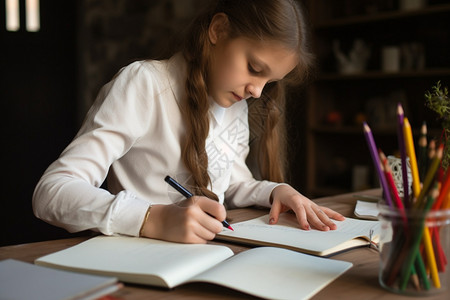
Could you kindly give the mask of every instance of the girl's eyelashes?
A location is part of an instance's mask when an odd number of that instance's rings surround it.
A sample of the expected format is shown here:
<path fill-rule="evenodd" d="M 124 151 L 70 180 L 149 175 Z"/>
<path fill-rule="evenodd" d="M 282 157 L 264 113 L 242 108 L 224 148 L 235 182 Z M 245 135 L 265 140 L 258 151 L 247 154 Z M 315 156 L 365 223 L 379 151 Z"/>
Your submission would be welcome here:
<path fill-rule="evenodd" d="M 248 67 L 248 69 L 250 73 L 255 74 L 259 74 L 260 72 L 261 71 L 257 71 L 249 62 Z"/>

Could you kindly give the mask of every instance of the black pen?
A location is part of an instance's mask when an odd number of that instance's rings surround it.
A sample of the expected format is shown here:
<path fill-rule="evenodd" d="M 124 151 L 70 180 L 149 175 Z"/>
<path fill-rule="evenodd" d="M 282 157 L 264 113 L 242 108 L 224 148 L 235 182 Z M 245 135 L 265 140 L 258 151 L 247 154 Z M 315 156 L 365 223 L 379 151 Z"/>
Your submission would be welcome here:
<path fill-rule="evenodd" d="M 190 191 L 185 188 L 175 180 L 169 176 L 166 176 L 164 180 L 171 186 L 183 195 L 187 199 L 192 197 L 193 195 Z M 223 226 L 229 229 L 234 231 L 234 230 L 225 219 L 224 221 L 222 221 Z M 206 213 L 212 217 L 209 213 Z"/>

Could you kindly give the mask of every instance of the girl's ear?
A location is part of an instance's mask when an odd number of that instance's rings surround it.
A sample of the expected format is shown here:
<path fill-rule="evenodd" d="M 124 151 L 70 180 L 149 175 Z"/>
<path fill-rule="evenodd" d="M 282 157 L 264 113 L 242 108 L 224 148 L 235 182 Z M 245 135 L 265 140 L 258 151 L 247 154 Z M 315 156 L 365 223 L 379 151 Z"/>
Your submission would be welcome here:
<path fill-rule="evenodd" d="M 208 31 L 210 42 L 215 45 L 219 40 L 225 38 L 228 32 L 229 23 L 228 16 L 224 13 L 218 13 L 213 16 Z"/>

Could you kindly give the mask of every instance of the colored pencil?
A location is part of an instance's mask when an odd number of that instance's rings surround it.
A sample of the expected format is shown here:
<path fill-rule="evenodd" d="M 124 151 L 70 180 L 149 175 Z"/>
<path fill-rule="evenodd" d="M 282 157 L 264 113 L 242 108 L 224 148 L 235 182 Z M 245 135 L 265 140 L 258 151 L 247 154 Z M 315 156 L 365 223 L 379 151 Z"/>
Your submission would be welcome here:
<path fill-rule="evenodd" d="M 402 211 L 404 211 L 404 206 L 400 197 L 399 196 L 398 191 L 396 187 L 394 179 L 393 180 L 392 170 L 384 153 L 380 150 L 379 151 L 380 160 L 382 163 L 382 170 L 384 171 L 388 185 L 389 185 L 391 193 L 395 201 L 396 206 Z M 406 218 L 405 216 L 405 220 L 406 222 Z"/>
<path fill-rule="evenodd" d="M 427 141 L 427 125 L 423 121 L 420 131 L 419 139 L 416 148 L 415 145 L 410 122 L 404 114 L 402 106 L 399 102 L 397 108 L 397 125 L 398 141 L 400 153 L 403 189 L 403 200 L 395 182 L 391 168 L 385 154 L 377 148 L 372 132 L 368 124 L 364 122 L 364 133 L 375 168 L 383 191 L 383 195 L 387 205 L 392 208 L 397 208 L 403 214 L 404 226 L 397 224 L 393 225 L 393 236 L 391 253 L 381 276 L 388 286 L 405 290 L 409 281 L 418 289 L 430 290 L 432 281 L 433 287 L 441 288 L 441 279 L 438 272 L 444 272 L 447 262 L 441 243 L 439 228 L 434 226 L 429 227 L 425 224 L 429 210 L 450 209 L 450 167 L 444 175 L 441 164 L 443 155 L 444 145 L 437 147 L 434 140 Z M 406 209 L 412 209 L 411 213 L 419 212 L 419 219 L 413 222 L 406 218 Z M 408 167 L 407 163 L 408 157 L 412 175 L 412 183 L 408 179 Z M 426 266 L 423 262 L 426 258 Z"/>
<path fill-rule="evenodd" d="M 436 249 L 435 253 L 439 271 L 444 272 L 447 263 L 447 259 L 442 247 L 440 236 L 439 227 L 433 227 L 431 232 L 432 242 L 433 240 L 434 249 Z M 449 192 L 449 184 L 445 185 L 445 181 L 443 181 L 438 189 L 436 200 L 432 208 L 433 210 L 446 209 L 442 200 L 445 198 L 445 194 Z M 450 183 L 450 179 L 448 176 L 450 176 L 450 167 L 447 171 L 447 175 L 446 178 Z M 442 205 L 438 203 L 438 201 L 442 203 Z"/>
<path fill-rule="evenodd" d="M 413 180 L 413 184 L 412 182 L 414 197 L 416 198 L 419 196 L 420 192 L 420 180 L 418 171 L 416 155 L 414 145 L 412 133 L 411 126 L 407 117 L 404 117 L 404 132 L 406 151 L 408 156 L 410 160 L 411 169 Z"/>
<path fill-rule="evenodd" d="M 427 145 L 427 127 L 426 122 L 423 122 L 422 126 L 421 127 L 420 134 L 418 142 L 418 149 L 417 147 L 418 153 L 417 152 L 418 161 L 419 176 L 422 180 L 424 179 L 427 172 L 428 166 Z"/>
<path fill-rule="evenodd" d="M 395 184 L 392 173 L 392 170 L 384 153 L 380 149 L 379 151 L 380 159 L 382 163 L 383 170 L 385 173 L 387 181 L 391 189 L 391 192 L 395 201 L 395 203 L 400 212 L 402 216 L 403 222 L 405 226 L 404 230 L 408 232 L 407 223 L 407 219 L 404 206 L 399 196 L 398 191 Z M 416 256 L 415 263 L 411 267 L 411 280 L 416 289 L 420 291 L 420 284 L 419 277 L 417 273 L 415 265 L 417 265 L 417 267 L 420 271 L 421 277 L 427 276 L 425 268 L 423 261 L 420 256 Z"/>
<path fill-rule="evenodd" d="M 422 281 L 425 291 L 430 289 L 430 284 L 428 278 L 428 276 L 425 265 L 421 256 L 419 252 L 416 256 L 414 263 L 411 267 L 411 276 L 413 276 L 417 277 L 418 276 L 414 274 L 415 269 L 418 270 L 419 277 L 423 280 Z M 413 277 L 412 280 L 416 280 Z"/>
<path fill-rule="evenodd" d="M 381 165 L 377 150 L 376 144 L 372 134 L 372 132 L 370 128 L 366 122 L 363 124 L 365 136 L 371 156 L 381 184 L 384 193 L 385 199 L 388 205 L 388 206 L 392 207 L 392 201 L 387 182 L 385 177 L 381 169 Z"/>
<path fill-rule="evenodd" d="M 432 205 L 435 200 L 436 193 L 430 193 L 427 198 L 426 204 L 423 210 L 423 220 L 421 220 L 420 229 L 415 236 L 412 236 L 413 240 L 409 249 L 410 251 L 405 260 L 405 268 L 402 270 L 406 271 L 402 274 L 400 284 L 400 289 L 404 290 L 412 272 L 412 266 L 415 260 L 419 257 L 421 259 L 419 246 L 422 239 L 425 227 L 424 225 L 425 221 L 425 217 L 428 212 L 431 208 Z M 422 276 L 421 278 L 424 284 L 425 289 L 429 289 L 429 283 L 427 277 Z"/>
<path fill-rule="evenodd" d="M 442 143 L 438 148 L 431 162 L 430 167 L 429 167 L 419 195 L 416 200 L 414 204 L 415 209 L 416 208 L 420 208 L 424 206 L 423 200 L 431 187 L 433 182 L 434 181 L 443 155 L 443 150 L 444 146 Z"/>
<path fill-rule="evenodd" d="M 443 250 L 440 238 L 439 228 L 438 227 L 434 227 L 432 228 L 431 229 L 431 235 L 433 244 L 433 248 L 436 249 L 435 256 L 436 254 L 436 261 L 438 266 L 438 270 L 441 272 L 445 272 L 447 261 L 447 259 Z"/>
<path fill-rule="evenodd" d="M 447 196 L 444 198 L 446 198 L 444 202 L 444 206 L 443 204 L 444 209 L 450 209 L 450 193 L 448 192 L 447 191 Z"/>
<path fill-rule="evenodd" d="M 429 165 L 429 163 L 435 155 L 436 151 L 436 141 L 431 139 L 428 145 L 427 165 L 427 166 Z"/>
<path fill-rule="evenodd" d="M 403 183 L 403 200 L 406 207 L 409 207 L 409 183 L 408 178 L 406 153 L 405 142 L 403 131 L 404 121 L 404 112 L 401 103 L 398 103 L 397 108 L 397 118 L 398 122 L 397 126 L 398 142 L 401 160 L 402 177 Z"/>
<path fill-rule="evenodd" d="M 430 269 L 431 277 L 433 283 L 436 288 L 440 288 L 441 286 L 440 280 L 439 278 L 436 260 L 435 254 L 434 252 L 430 234 L 428 226 L 423 229 L 423 234 L 422 239 L 425 246 L 425 251 L 429 268 Z"/>
<path fill-rule="evenodd" d="M 435 204 L 433 206 L 433 210 L 442 209 L 448 209 L 450 204 L 448 200 L 448 198 L 450 187 L 450 167 L 446 170 L 446 175 L 444 181 L 443 181 L 441 186 L 439 195 L 436 200 Z"/>

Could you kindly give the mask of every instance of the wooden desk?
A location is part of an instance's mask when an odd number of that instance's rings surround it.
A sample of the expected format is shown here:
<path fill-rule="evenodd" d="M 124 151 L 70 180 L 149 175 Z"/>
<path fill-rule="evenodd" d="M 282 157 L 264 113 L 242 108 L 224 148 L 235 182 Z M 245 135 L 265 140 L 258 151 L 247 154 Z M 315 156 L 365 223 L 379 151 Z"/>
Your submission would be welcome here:
<path fill-rule="evenodd" d="M 369 248 L 358 248 L 336 255 L 331 258 L 352 262 L 354 266 L 341 276 L 315 295 L 312 299 L 411 299 L 411 297 L 402 296 L 391 293 L 381 288 L 378 282 L 378 275 L 379 253 Z M 180 286 L 172 290 L 168 290 L 138 285 L 126 284 L 124 288 L 113 294 L 117 299 L 130 300 L 155 299 L 236 299 L 248 299 L 253 297 L 246 294 L 210 284 L 193 283 Z M 0 259 L 12 258 L 32 263 L 38 257 L 78 244 L 90 237 L 78 237 L 75 238 L 0 247 Z M 320 198 L 315 200 L 319 204 L 332 208 L 346 216 L 353 216 L 356 199 L 351 193 L 337 196 Z M 230 210 L 228 214 L 232 223 L 260 216 L 268 212 L 267 210 L 249 209 Z M 236 253 L 244 251 L 249 247 L 239 245 L 212 241 L 211 244 L 218 244 L 227 245 Z M 450 290 L 438 295 L 425 297 L 427 300 L 444 299 L 450 299 Z M 380 195 L 380 190 L 370 190 L 356 194 L 373 195 Z"/>

